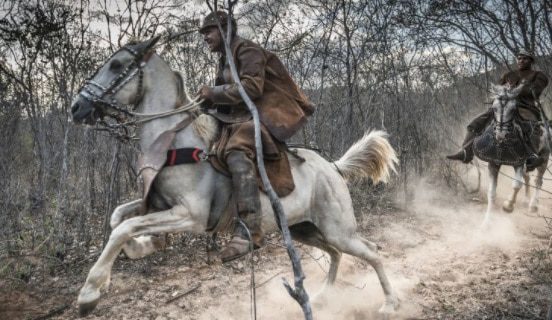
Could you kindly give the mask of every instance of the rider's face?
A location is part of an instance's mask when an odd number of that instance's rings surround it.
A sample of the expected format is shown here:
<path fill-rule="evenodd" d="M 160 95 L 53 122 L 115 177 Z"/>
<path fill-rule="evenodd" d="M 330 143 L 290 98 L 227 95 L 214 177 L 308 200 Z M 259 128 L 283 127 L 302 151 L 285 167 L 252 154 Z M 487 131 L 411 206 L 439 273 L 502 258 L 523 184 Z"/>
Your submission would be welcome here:
<path fill-rule="evenodd" d="M 220 33 L 218 27 L 213 26 L 206 29 L 201 32 L 203 36 L 203 39 L 208 46 L 210 51 L 213 52 L 222 52 L 223 47 L 222 44 L 222 38 Z"/>
<path fill-rule="evenodd" d="M 518 70 L 527 70 L 531 68 L 532 62 L 533 62 L 531 58 L 526 56 L 518 56 L 517 59 Z"/>

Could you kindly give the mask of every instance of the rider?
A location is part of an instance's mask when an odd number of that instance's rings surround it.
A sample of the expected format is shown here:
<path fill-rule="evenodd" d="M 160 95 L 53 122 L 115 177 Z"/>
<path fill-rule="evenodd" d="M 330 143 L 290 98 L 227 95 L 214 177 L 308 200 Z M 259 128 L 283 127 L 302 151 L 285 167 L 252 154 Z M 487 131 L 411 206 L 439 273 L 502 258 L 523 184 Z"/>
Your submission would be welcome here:
<path fill-rule="evenodd" d="M 232 177 L 233 192 L 236 199 L 238 213 L 250 230 L 254 246 L 258 248 L 263 244 L 263 232 L 260 224 L 261 216 L 256 164 L 256 153 L 253 120 L 233 80 L 224 47 L 223 39 L 217 25 L 217 18 L 227 36 L 227 12 L 217 11 L 206 16 L 199 31 L 211 52 L 219 53 L 218 70 L 214 86 L 204 85 L 200 87 L 198 95 L 205 100 L 204 110 L 216 117 L 222 125 L 222 133 L 218 149 L 223 148 L 222 157 Z M 283 142 L 297 132 L 306 121 L 306 117 L 314 112 L 314 107 L 295 83 L 281 61 L 272 53 L 252 42 L 236 35 L 237 28 L 235 20 L 231 18 L 232 32 L 230 46 L 240 80 L 247 94 L 257 106 L 261 122 L 261 137 L 265 158 L 278 158 Z M 231 261 L 244 255 L 250 250 L 246 229 L 236 220 L 233 238 L 220 255 L 223 262 Z"/>
<path fill-rule="evenodd" d="M 542 121 L 539 109 L 536 105 L 536 102 L 545 88 L 548 84 L 548 77 L 542 72 L 531 69 L 534 62 L 534 56 L 526 51 L 521 51 L 516 56 L 518 70 L 507 72 L 501 76 L 500 85 L 507 85 L 513 88 L 521 84 L 524 84 L 523 88 L 517 97 L 518 101 L 518 112 L 522 120 L 535 121 Z M 452 155 L 447 155 L 447 159 L 458 160 L 468 164 L 473 158 L 474 154 L 472 149 L 473 141 L 487 126 L 493 118 L 493 111 L 490 109 L 479 115 L 468 124 L 466 136 L 462 145 L 462 150 Z M 533 168 L 539 165 L 542 161 L 533 150 L 526 162 L 527 168 Z M 534 149 L 528 138 L 525 142 L 528 145 L 530 150 Z"/>

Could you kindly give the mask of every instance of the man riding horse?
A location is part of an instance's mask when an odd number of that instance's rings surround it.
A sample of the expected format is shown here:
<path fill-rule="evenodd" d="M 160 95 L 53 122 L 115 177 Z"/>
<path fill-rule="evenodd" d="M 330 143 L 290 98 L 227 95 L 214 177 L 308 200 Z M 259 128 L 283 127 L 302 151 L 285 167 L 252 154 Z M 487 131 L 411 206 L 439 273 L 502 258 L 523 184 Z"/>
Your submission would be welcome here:
<path fill-rule="evenodd" d="M 518 114 L 520 119 L 526 121 L 535 122 L 544 120 L 537 105 L 539 97 L 548 84 L 548 77 L 542 72 L 531 69 L 535 59 L 531 54 L 525 51 L 521 51 L 516 56 L 518 70 L 508 72 L 503 75 L 500 80 L 500 85 L 507 85 L 512 88 L 523 85 L 521 90 L 517 97 L 518 101 Z M 461 150 L 455 154 L 447 155 L 447 159 L 458 160 L 468 164 L 473 159 L 474 153 L 472 148 L 474 139 L 490 124 L 493 118 L 493 111 L 490 109 L 479 115 L 468 124 L 467 131 Z M 530 170 L 538 166 L 542 163 L 543 159 L 536 154 L 534 145 L 530 140 L 531 134 L 524 134 L 523 136 L 529 156 L 526 161 L 527 170 Z"/>
<path fill-rule="evenodd" d="M 256 166 L 256 153 L 253 120 L 232 77 L 217 19 L 227 35 L 227 14 L 221 10 L 206 16 L 199 31 L 210 51 L 219 53 L 218 70 L 214 86 L 203 85 L 199 90 L 199 96 L 206 101 L 203 106 L 203 110 L 217 118 L 221 124 L 221 134 L 216 148 L 221 167 L 231 175 L 234 195 L 239 217 L 243 219 L 249 229 L 254 247 L 260 247 L 263 242 L 263 233 L 260 223 L 260 212 L 259 189 Z M 261 123 L 261 134 L 264 157 L 269 177 L 279 196 L 284 196 L 293 191 L 294 186 L 283 142 L 297 132 L 306 121 L 306 117 L 313 113 L 314 108 L 305 95 L 294 82 L 281 61 L 272 53 L 252 42 L 236 35 L 237 27 L 232 17 L 232 31 L 230 46 L 241 82 L 247 94 L 257 106 Z M 223 262 L 231 261 L 246 254 L 250 247 L 247 230 L 236 220 L 232 240 L 219 255 Z"/>

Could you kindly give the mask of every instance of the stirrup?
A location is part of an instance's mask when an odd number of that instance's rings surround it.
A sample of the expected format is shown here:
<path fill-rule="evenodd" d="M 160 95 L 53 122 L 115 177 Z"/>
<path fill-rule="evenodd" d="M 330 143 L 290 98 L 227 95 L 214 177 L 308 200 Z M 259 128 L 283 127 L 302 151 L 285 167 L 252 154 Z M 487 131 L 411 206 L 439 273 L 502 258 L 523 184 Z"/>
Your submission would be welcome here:
<path fill-rule="evenodd" d="M 227 245 L 224 250 L 220 253 L 220 257 L 223 263 L 226 263 L 240 258 L 246 255 L 251 252 L 253 247 L 249 240 L 244 239 L 239 236 L 234 236 L 230 242 Z"/>

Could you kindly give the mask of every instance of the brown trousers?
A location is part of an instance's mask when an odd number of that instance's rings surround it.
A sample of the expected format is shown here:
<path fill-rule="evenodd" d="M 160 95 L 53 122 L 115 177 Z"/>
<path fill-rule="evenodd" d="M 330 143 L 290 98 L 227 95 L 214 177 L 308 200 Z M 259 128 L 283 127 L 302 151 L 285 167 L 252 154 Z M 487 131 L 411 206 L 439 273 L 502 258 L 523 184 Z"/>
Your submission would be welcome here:
<path fill-rule="evenodd" d="M 276 193 L 281 197 L 285 196 L 292 192 L 295 188 L 288 159 L 286 152 L 286 147 L 284 143 L 279 141 L 273 137 L 265 126 L 261 124 L 261 137 L 265 166 L 269 180 Z M 228 171 L 226 161 L 228 154 L 233 151 L 243 151 L 252 160 L 256 163 L 256 152 L 254 130 L 254 125 L 252 120 L 234 124 L 224 124 L 221 133 L 219 140 L 216 144 L 217 163 L 213 163 L 216 168 Z M 259 177 L 259 185 L 262 186 L 262 184 Z"/>

